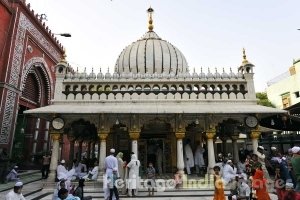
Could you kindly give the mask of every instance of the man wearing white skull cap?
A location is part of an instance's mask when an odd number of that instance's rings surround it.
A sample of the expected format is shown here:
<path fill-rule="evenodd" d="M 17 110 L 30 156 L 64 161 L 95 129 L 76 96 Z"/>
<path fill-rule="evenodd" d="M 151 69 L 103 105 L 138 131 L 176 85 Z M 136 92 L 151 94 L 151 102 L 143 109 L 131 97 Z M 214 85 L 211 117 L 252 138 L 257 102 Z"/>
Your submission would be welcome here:
<path fill-rule="evenodd" d="M 104 199 L 107 199 L 109 196 L 109 190 L 110 192 L 108 185 L 107 178 L 112 176 L 114 167 L 115 168 L 118 168 L 118 161 L 116 157 L 114 156 L 115 150 L 116 149 L 112 148 L 110 150 L 110 155 L 105 158 L 104 164 L 104 168 L 105 172 L 104 179 L 103 187 L 104 193 Z M 119 173 L 117 169 L 117 175 L 119 178 Z"/>
<path fill-rule="evenodd" d="M 5 200 L 25 200 L 24 196 L 22 194 L 23 183 L 19 181 L 15 183 L 13 190 L 12 190 L 5 196 Z"/>

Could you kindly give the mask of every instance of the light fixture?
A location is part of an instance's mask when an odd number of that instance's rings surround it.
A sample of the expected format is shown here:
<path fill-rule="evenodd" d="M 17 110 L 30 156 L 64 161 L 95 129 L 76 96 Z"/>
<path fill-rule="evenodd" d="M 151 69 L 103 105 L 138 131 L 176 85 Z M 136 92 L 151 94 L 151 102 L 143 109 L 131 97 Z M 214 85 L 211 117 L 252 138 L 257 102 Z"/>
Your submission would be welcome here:
<path fill-rule="evenodd" d="M 217 136 L 215 143 L 223 143 L 221 139 L 218 137 Z"/>
<path fill-rule="evenodd" d="M 20 129 L 20 133 L 23 134 L 25 133 L 25 131 L 23 127 Z"/>
<path fill-rule="evenodd" d="M 118 125 L 119 125 L 119 121 L 117 117 L 115 124 Z"/>
<path fill-rule="evenodd" d="M 271 119 L 271 125 L 274 126 L 275 124 L 274 119 Z"/>
<path fill-rule="evenodd" d="M 195 121 L 195 124 L 198 125 L 199 123 L 198 117 Z"/>

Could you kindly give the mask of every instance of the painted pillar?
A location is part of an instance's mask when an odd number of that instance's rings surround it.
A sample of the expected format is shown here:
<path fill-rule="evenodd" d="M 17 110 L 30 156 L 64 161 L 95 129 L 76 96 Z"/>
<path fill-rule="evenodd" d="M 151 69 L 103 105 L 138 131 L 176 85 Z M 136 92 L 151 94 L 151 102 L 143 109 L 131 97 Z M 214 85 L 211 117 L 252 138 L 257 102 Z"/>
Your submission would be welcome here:
<path fill-rule="evenodd" d="M 69 158 L 70 166 L 72 167 L 74 156 L 75 141 L 75 137 L 74 136 L 70 134 L 69 136 L 69 134 L 67 135 L 69 142 L 70 146 L 69 153 Z"/>
<path fill-rule="evenodd" d="M 253 153 L 255 154 L 257 153 L 258 141 L 259 138 L 261 134 L 260 130 L 257 128 L 252 130 L 251 131 L 250 137 L 252 140 L 252 145 Z"/>
<path fill-rule="evenodd" d="M 132 147 L 131 145 L 132 153 L 133 151 L 136 155 L 138 159 L 138 140 L 140 136 L 140 131 L 138 130 L 132 130 L 134 131 L 130 131 L 129 134 L 130 138 L 132 142 Z"/>
<path fill-rule="evenodd" d="M 56 169 L 58 164 L 59 154 L 59 147 L 60 133 L 53 133 L 52 132 L 51 137 L 53 141 L 52 152 L 51 156 L 50 169 L 50 173 L 48 178 L 52 178 L 50 179 L 55 180 Z"/>
<path fill-rule="evenodd" d="M 185 136 L 185 132 L 176 132 L 175 134 L 177 141 L 177 169 L 180 174 L 184 174 L 184 164 L 183 147 L 183 139 Z"/>
<path fill-rule="evenodd" d="M 43 151 L 47 151 L 48 149 L 48 142 L 49 132 L 49 128 L 50 122 L 48 121 L 47 120 L 46 124 L 44 138 Z"/>
<path fill-rule="evenodd" d="M 108 136 L 108 132 L 102 131 L 98 133 L 98 134 L 100 141 L 100 152 L 97 153 L 101 154 L 99 156 L 99 173 L 98 177 L 101 177 L 99 176 L 100 174 L 103 175 L 104 173 L 104 169 L 105 165 L 104 164 L 106 163 L 104 163 L 106 156 L 106 140 Z"/>
<path fill-rule="evenodd" d="M 32 154 L 33 155 L 36 153 L 37 141 L 38 136 L 39 132 L 40 118 L 37 118 L 36 123 L 34 137 L 33 143 Z"/>
<path fill-rule="evenodd" d="M 206 131 L 207 144 L 208 156 L 208 173 L 212 174 L 213 172 L 213 168 L 215 165 L 215 158 L 214 145 L 213 140 L 216 133 L 216 132 L 215 128 L 211 128 Z"/>

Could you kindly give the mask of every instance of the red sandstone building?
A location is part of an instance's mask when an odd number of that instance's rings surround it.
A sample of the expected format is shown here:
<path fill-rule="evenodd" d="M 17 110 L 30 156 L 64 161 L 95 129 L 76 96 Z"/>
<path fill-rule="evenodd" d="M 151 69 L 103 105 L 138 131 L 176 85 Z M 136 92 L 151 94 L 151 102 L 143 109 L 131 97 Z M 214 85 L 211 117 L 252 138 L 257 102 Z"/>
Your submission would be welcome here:
<path fill-rule="evenodd" d="M 55 80 L 54 65 L 60 61 L 63 54 L 63 48 L 49 28 L 45 24 L 39 15 L 30 8 L 30 5 L 25 3 L 25 0 L 0 0 L 0 148 L 6 148 L 12 158 L 22 158 L 17 161 L 27 160 L 31 158 L 35 153 L 49 150 L 49 136 L 48 131 L 49 127 L 49 123 L 42 119 L 36 118 L 31 118 L 23 115 L 23 111 L 34 108 L 42 107 L 50 104 L 50 101 L 53 97 Z"/>

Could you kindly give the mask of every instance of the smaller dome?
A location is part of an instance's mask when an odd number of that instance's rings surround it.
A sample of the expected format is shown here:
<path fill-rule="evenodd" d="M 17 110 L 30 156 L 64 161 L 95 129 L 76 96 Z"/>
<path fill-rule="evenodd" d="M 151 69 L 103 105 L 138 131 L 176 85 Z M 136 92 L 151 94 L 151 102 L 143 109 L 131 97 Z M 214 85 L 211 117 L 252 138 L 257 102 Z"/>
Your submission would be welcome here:
<path fill-rule="evenodd" d="M 93 69 L 92 67 L 92 72 L 90 74 L 88 78 L 91 79 L 96 79 L 96 75 L 93 70 Z"/>
<path fill-rule="evenodd" d="M 222 76 L 223 79 L 228 79 L 229 77 L 230 76 L 226 73 L 224 68 L 223 67 L 223 72 L 221 76 Z"/>
<path fill-rule="evenodd" d="M 231 67 L 230 70 L 229 77 L 232 78 L 236 78 L 236 76 L 234 72 L 233 73 Z"/>
<path fill-rule="evenodd" d="M 119 78 L 119 74 L 115 71 L 113 74 L 113 79 L 118 79 Z"/>
<path fill-rule="evenodd" d="M 104 79 L 104 76 L 101 70 L 101 69 L 100 67 L 100 71 L 97 75 L 97 79 Z"/>
<path fill-rule="evenodd" d="M 79 78 L 82 79 L 87 78 L 86 68 L 85 67 L 84 72 L 80 73 Z"/>
<path fill-rule="evenodd" d="M 194 67 L 194 73 L 193 71 L 192 78 L 194 79 L 199 78 L 198 74 L 196 72 Z"/>
<path fill-rule="evenodd" d="M 208 72 L 206 76 L 206 78 L 211 79 L 214 77 L 212 73 L 211 73 L 209 68 L 208 67 Z"/>
<path fill-rule="evenodd" d="M 216 79 L 220 79 L 221 77 L 220 73 L 218 73 L 217 68 L 215 68 L 215 72 L 214 76 Z"/>
<path fill-rule="evenodd" d="M 79 77 L 78 66 L 77 69 L 72 78 L 74 79 L 78 79 Z"/>
<path fill-rule="evenodd" d="M 201 79 L 205 79 L 206 77 L 206 75 L 203 71 L 201 66 L 201 71 L 199 75 L 200 80 Z"/>

